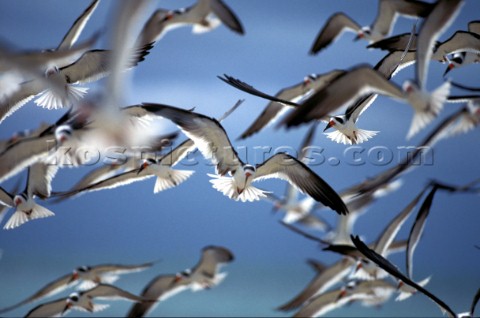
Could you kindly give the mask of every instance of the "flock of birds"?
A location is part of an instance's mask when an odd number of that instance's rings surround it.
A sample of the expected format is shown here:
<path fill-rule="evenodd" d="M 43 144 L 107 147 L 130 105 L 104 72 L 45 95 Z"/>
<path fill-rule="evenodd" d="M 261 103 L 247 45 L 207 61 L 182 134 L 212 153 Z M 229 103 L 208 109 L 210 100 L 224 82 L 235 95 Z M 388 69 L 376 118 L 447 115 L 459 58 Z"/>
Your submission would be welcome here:
<path fill-rule="evenodd" d="M 46 109 L 69 108 L 54 124 L 43 124 L 35 130 L 16 133 L 9 139 L 0 142 L 0 184 L 27 170 L 27 182 L 22 192 L 19 184 L 12 192 L 0 187 L 1 218 L 12 208 L 14 212 L 3 227 L 10 231 L 29 221 L 53 216 L 54 212 L 38 204 L 38 199 L 60 201 L 93 191 L 110 189 L 155 177 L 154 193 L 177 187 L 191 177 L 194 171 L 172 168 L 196 149 L 215 166 L 215 174 L 210 174 L 212 187 L 231 199 L 242 202 L 264 200 L 271 201 L 274 208 L 286 212 L 282 222 L 289 229 L 321 244 L 325 250 L 340 254 L 342 258 L 330 267 L 311 261 L 318 274 L 296 297 L 278 308 L 284 311 L 298 310 L 294 316 L 305 317 L 318 316 L 355 301 L 367 306 L 380 306 L 397 293 L 397 300 L 403 301 L 417 292 L 423 293 L 451 317 L 473 317 L 480 294 L 478 289 L 467 312 L 459 314 L 426 288 L 430 277 L 417 282 L 413 277 L 413 255 L 422 235 L 435 194 L 439 191 L 454 193 L 479 193 L 478 179 L 458 187 L 434 179 L 389 223 L 377 240 L 368 245 L 352 233 L 353 224 L 371 203 L 401 186 L 399 176 L 413 168 L 425 147 L 431 147 L 440 140 L 466 133 L 480 124 L 480 95 L 451 96 L 449 79 L 431 92 L 427 90 L 428 66 L 436 61 L 447 64 L 445 72 L 480 61 L 480 21 L 468 22 L 468 31 L 458 30 L 444 42 L 437 41 L 461 11 L 464 0 L 438 0 L 433 3 L 409 0 L 379 0 L 378 14 L 371 26 L 362 27 L 344 13 L 333 14 L 314 39 L 310 54 L 318 54 L 332 45 L 344 31 L 351 31 L 369 42 L 368 48 L 389 51 L 374 67 L 364 64 L 348 69 L 308 75 L 300 82 L 271 95 L 229 75 L 218 77 L 235 88 L 270 101 L 262 113 L 241 135 L 240 139 L 249 138 L 277 120 L 285 111 L 291 110 L 278 121 L 277 127 L 293 128 L 308 123 L 311 127 L 299 149 L 299 157 L 279 152 L 256 166 L 242 161 L 221 122 L 243 103 L 238 102 L 221 117 L 216 119 L 195 111 L 157 103 L 146 103 L 118 108 L 126 70 L 134 68 L 145 59 L 165 33 L 181 26 L 192 26 L 195 33 L 208 32 L 222 24 L 238 34 L 245 34 L 239 17 L 221 0 L 199 0 L 191 7 L 174 10 L 157 9 L 142 26 L 138 34 L 133 31 L 149 8 L 150 1 L 122 1 L 115 24 L 111 50 L 92 49 L 100 33 L 79 44 L 77 40 L 101 1 L 94 0 L 74 23 L 56 49 L 41 51 L 16 52 L 5 46 L 0 49 L 0 123 L 31 101 Z M 326 135 L 333 142 L 350 145 L 366 142 L 378 132 L 357 128 L 357 121 L 379 94 L 410 104 L 414 112 L 407 139 L 429 126 L 441 112 L 445 103 L 464 103 L 463 107 L 440 122 L 410 156 L 395 166 L 340 193 L 308 166 L 309 150 L 319 122 L 324 120 Z M 0 309 L 0 314 L 34 302 L 78 284 L 79 290 L 66 297 L 38 305 L 27 313 L 26 317 L 66 315 L 72 309 L 96 312 L 108 307 L 93 303 L 95 298 L 120 298 L 136 302 L 128 313 L 129 317 L 145 316 L 160 302 L 183 290 L 201 290 L 217 286 L 227 276 L 218 269 L 235 258 L 226 247 L 208 246 L 203 249 L 201 261 L 190 270 L 157 276 L 145 288 L 139 297 L 112 285 L 118 275 L 147 269 L 154 264 L 128 265 L 110 264 L 79 268 L 49 284 L 17 304 Z M 120 145 L 126 149 L 126 160 L 94 168 L 68 191 L 52 191 L 51 182 L 60 168 L 82 165 L 84 158 L 75 150 L 86 146 L 104 150 L 112 145 Z M 173 122 L 187 138 L 172 149 L 168 147 L 180 134 L 159 135 L 149 128 L 158 117 Z M 253 182 L 272 178 L 287 181 L 286 195 L 280 198 L 269 191 L 255 187 Z M 400 15 L 420 20 L 420 27 L 414 24 L 411 32 L 390 37 L 396 18 Z M 79 85 L 105 78 L 108 94 L 92 97 Z M 338 213 L 338 224 L 336 229 L 311 212 L 325 206 Z M 396 234 L 418 205 L 417 216 L 407 241 L 396 240 Z M 415 78 L 399 86 L 390 80 L 396 73 L 415 63 Z M 387 259 L 388 254 L 406 250 L 407 273 L 403 273 Z M 296 225 L 327 232 L 323 238 L 311 235 Z M 149 154 L 141 159 L 134 149 L 140 145 L 149 149 Z M 298 193 L 307 195 L 301 201 Z"/>

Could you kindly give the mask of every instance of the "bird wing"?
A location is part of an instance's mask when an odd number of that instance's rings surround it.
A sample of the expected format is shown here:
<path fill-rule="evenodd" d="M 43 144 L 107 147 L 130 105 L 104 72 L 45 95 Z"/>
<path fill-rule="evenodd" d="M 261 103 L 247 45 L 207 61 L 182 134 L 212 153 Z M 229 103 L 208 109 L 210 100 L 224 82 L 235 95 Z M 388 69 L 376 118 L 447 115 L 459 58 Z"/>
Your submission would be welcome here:
<path fill-rule="evenodd" d="M 372 29 L 380 33 L 381 35 L 386 36 L 390 33 L 398 15 L 406 16 L 411 17 L 424 17 L 428 16 L 432 9 L 433 5 L 425 2 L 412 0 L 407 1 L 387 0 L 380 0 L 378 10 L 378 14 L 372 26 Z"/>
<path fill-rule="evenodd" d="M 133 265 L 108 264 L 96 265 L 91 268 L 91 272 L 97 275 L 103 275 L 107 274 L 108 275 L 113 274 L 118 275 L 136 272 L 142 271 L 147 269 L 153 266 L 156 262 L 148 262 L 143 264 Z"/>
<path fill-rule="evenodd" d="M 480 34 L 473 33 L 464 31 L 457 31 L 448 39 L 440 44 L 437 48 L 433 56 L 436 60 L 443 61 L 445 56 L 461 52 L 471 52 L 479 54 L 480 52 Z"/>
<path fill-rule="evenodd" d="M 409 278 L 413 278 L 413 254 L 418 244 L 424 229 L 426 220 L 430 211 L 434 196 L 438 188 L 437 186 L 433 186 L 431 190 L 425 199 L 420 208 L 415 221 L 414 225 L 412 226 L 407 244 L 407 249 L 406 266 L 407 274 Z"/>
<path fill-rule="evenodd" d="M 0 309 L 0 314 L 10 311 L 16 308 L 21 306 L 41 299 L 59 293 L 69 287 L 77 283 L 76 281 L 72 281 L 72 274 L 67 274 L 53 281 L 46 285 L 29 297 L 14 305 L 4 308 Z M 62 308 L 60 312 L 64 309 Z M 43 305 L 37 306 L 39 307 Z"/>
<path fill-rule="evenodd" d="M 95 287 L 87 291 L 81 293 L 81 296 L 86 296 L 90 298 L 110 299 L 114 300 L 119 298 L 129 300 L 136 302 L 140 302 L 146 299 L 137 296 L 115 286 L 106 284 L 100 284 Z"/>
<path fill-rule="evenodd" d="M 310 54 L 316 54 L 325 48 L 338 38 L 343 32 L 347 30 L 355 32 L 359 32 L 361 30 L 361 26 L 349 17 L 343 13 L 336 13 L 329 18 L 325 24 L 316 37 L 310 50 Z"/>
<path fill-rule="evenodd" d="M 5 205 L 3 206 L 13 207 L 14 205 L 13 198 L 14 198 L 12 194 L 11 194 L 1 187 L 0 188 L 0 204 Z M 0 312 L 1 314 L 1 309 Z"/>
<path fill-rule="evenodd" d="M 75 21 L 68 31 L 65 35 L 58 47 L 57 50 L 67 49 L 73 46 L 77 40 L 84 28 L 93 13 L 98 6 L 99 0 L 93 0 L 89 6 L 85 10 Z"/>
<path fill-rule="evenodd" d="M 288 127 L 295 126 L 308 122 L 315 119 L 320 119 L 340 108 L 354 102 L 358 99 L 372 93 L 385 95 L 399 99 L 405 99 L 402 90 L 395 84 L 387 80 L 382 74 L 368 66 L 361 65 L 356 67 L 351 70 L 340 75 L 325 88 L 313 94 L 283 120 L 280 125 L 284 124 Z"/>
<path fill-rule="evenodd" d="M 48 152 L 56 147 L 56 143 L 55 138 L 51 135 L 48 134 L 41 137 L 26 138 L 6 148 L 0 155 L 0 162 L 3 162 L 0 166 L 0 183 L 18 173 L 29 166 L 37 162 L 48 154 Z"/>
<path fill-rule="evenodd" d="M 111 70 L 111 66 L 112 52 L 108 50 L 91 50 L 86 52 L 76 61 L 60 69 L 61 74 L 66 78 L 67 82 L 71 84 L 78 83 L 83 83 L 95 81 L 110 74 Z M 135 49 L 131 55 L 127 65 L 125 65 L 125 69 L 132 68 L 142 61 L 152 47 L 151 43 L 136 49 Z"/>
<path fill-rule="evenodd" d="M 52 165 L 41 162 L 37 162 L 29 168 L 28 185 L 27 192 L 29 196 L 36 195 L 43 199 L 50 197 L 51 193 L 51 185 L 52 181 L 56 174 L 59 168 L 57 165 Z"/>
<path fill-rule="evenodd" d="M 210 6 L 212 11 L 222 22 L 224 24 L 233 31 L 240 34 L 244 35 L 244 29 L 239 19 L 229 7 L 221 0 L 210 0 Z"/>
<path fill-rule="evenodd" d="M 428 71 L 428 65 L 432 56 L 434 45 L 442 33 L 448 28 L 459 13 L 460 9 L 464 2 L 461 0 L 438 0 L 435 4 L 431 12 L 424 21 L 418 36 L 417 45 L 416 81 L 420 88 L 426 88 L 426 78 Z"/>
<path fill-rule="evenodd" d="M 253 95 L 266 99 L 288 105 L 296 107 L 299 104 L 283 99 L 281 99 L 277 97 L 269 95 L 258 90 L 246 83 L 225 74 L 224 73 L 224 77 L 218 76 L 217 77 L 228 84 L 238 89 Z"/>
<path fill-rule="evenodd" d="M 208 246 L 202 249 L 202 255 L 200 260 L 198 264 L 192 269 L 192 273 L 197 272 L 202 274 L 211 278 L 215 277 L 219 265 L 230 262 L 234 260 L 234 256 L 231 251 L 223 247 L 215 246 Z"/>
<path fill-rule="evenodd" d="M 313 297 L 323 292 L 340 281 L 345 277 L 351 272 L 351 268 L 355 263 L 352 259 L 344 258 L 339 261 L 333 265 L 328 267 L 324 270 L 317 274 L 315 277 L 304 290 L 289 302 L 279 307 L 278 309 L 284 311 L 289 311 L 299 307 Z"/>
<path fill-rule="evenodd" d="M 285 153 L 279 153 L 266 160 L 263 164 L 257 165 L 254 181 L 272 178 L 277 178 L 286 180 L 303 192 L 309 195 L 317 201 L 321 202 L 335 211 L 340 214 L 347 214 L 348 210 L 345 204 L 338 194 L 321 178 L 303 163 L 297 159 Z"/>
<path fill-rule="evenodd" d="M 242 134 L 238 139 L 244 139 L 258 132 L 272 122 L 282 114 L 288 108 L 283 104 L 276 101 L 271 101 L 265 108 L 260 115 Z M 309 89 L 306 89 L 306 85 L 302 82 L 289 87 L 283 89 L 278 92 L 274 97 L 280 100 L 292 101 L 308 93 Z M 220 79 L 224 80 L 223 78 Z"/>
<path fill-rule="evenodd" d="M 394 51 L 404 51 L 407 47 L 409 40 L 410 42 L 411 33 L 405 33 L 397 35 L 391 37 L 385 38 L 368 45 L 367 48 L 371 48 L 383 50 Z M 411 41 L 412 41 L 408 50 L 410 52 L 416 51 L 417 45 L 417 40 L 418 34 L 414 34 Z"/>
<path fill-rule="evenodd" d="M 217 173 L 223 175 L 230 171 L 234 171 L 244 163 L 239 159 L 237 153 L 234 149 L 222 125 L 215 119 L 191 111 L 185 110 L 170 106 L 158 104 L 143 103 L 145 109 L 174 122 L 195 144 L 205 158 L 212 161 L 212 163 L 216 165 Z"/>
<path fill-rule="evenodd" d="M 188 286 L 177 284 L 175 284 L 176 275 L 159 275 L 149 282 L 142 292 L 140 296 L 146 299 L 151 300 L 157 299 L 157 302 L 139 302 L 133 305 L 127 315 L 127 317 L 142 317 L 148 314 L 147 313 L 152 311 L 159 301 L 163 301 L 188 288 Z"/>
<path fill-rule="evenodd" d="M 359 251 L 367 258 L 376 264 L 381 268 L 393 276 L 410 286 L 421 292 L 428 297 L 448 313 L 450 317 L 455 317 L 457 316 L 453 310 L 445 303 L 427 290 L 407 277 L 398 270 L 399 269 L 382 256 L 377 253 L 371 249 L 363 242 L 359 238 L 352 235 L 351 237 L 352 241 Z"/>
<path fill-rule="evenodd" d="M 35 79 L 30 81 L 19 84 L 19 88 L 9 95 L 4 98 L 0 98 L 0 123 L 5 119 L 31 100 L 34 96 L 38 94 L 47 88 L 46 82 L 39 79 Z"/>
<path fill-rule="evenodd" d="M 381 255 L 385 255 L 390 245 L 393 241 L 396 235 L 399 231 L 401 227 L 416 206 L 427 189 L 426 187 L 392 220 L 382 233 L 376 243 L 374 250 Z"/>
<path fill-rule="evenodd" d="M 478 21 L 472 21 L 468 23 L 468 31 L 473 33 L 480 34 L 480 21 L 476 20 Z"/>
<path fill-rule="evenodd" d="M 53 301 L 38 305 L 27 313 L 25 317 L 56 317 L 66 313 L 67 298 L 62 298 Z"/>
<path fill-rule="evenodd" d="M 163 156 L 160 161 L 159 165 L 168 165 L 172 167 L 174 166 L 184 158 L 188 155 L 189 152 L 193 151 L 196 147 L 194 142 L 190 139 L 188 139 L 180 144 L 171 151 Z"/>

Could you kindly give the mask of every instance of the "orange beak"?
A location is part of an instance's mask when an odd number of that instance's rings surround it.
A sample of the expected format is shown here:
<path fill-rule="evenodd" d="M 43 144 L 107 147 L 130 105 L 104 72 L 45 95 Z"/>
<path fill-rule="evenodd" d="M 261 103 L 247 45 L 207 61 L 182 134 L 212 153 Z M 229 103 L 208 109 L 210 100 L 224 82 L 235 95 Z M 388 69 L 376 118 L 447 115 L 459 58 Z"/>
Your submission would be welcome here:
<path fill-rule="evenodd" d="M 330 120 L 324 130 L 323 130 L 324 132 L 335 125 L 335 122 L 332 120 Z"/>
<path fill-rule="evenodd" d="M 455 65 L 453 63 L 449 63 L 446 70 L 445 71 L 443 75 L 443 76 L 447 76 L 445 75 L 450 72 L 454 67 L 455 69 Z"/>

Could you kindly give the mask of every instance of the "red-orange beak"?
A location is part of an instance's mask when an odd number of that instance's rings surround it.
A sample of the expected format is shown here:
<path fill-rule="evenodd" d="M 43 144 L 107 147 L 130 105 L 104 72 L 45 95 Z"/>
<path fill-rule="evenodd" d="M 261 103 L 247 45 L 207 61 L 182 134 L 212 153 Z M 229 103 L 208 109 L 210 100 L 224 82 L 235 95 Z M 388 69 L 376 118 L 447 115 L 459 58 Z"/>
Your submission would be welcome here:
<path fill-rule="evenodd" d="M 147 162 L 144 162 L 139 169 L 137 173 L 137 175 L 141 173 L 140 172 L 144 170 L 148 165 Z"/>
<path fill-rule="evenodd" d="M 453 63 L 449 63 L 443 75 L 445 77 L 447 73 L 449 73 L 454 67 L 455 69 L 455 65 Z"/>
<path fill-rule="evenodd" d="M 70 279 L 69 283 L 70 283 L 78 279 L 79 277 L 78 273 L 77 272 L 73 272 L 73 273 Z"/>
<path fill-rule="evenodd" d="M 365 37 L 364 33 L 362 32 L 358 32 L 356 38 L 355 36 L 354 41 L 357 41 Z"/>
<path fill-rule="evenodd" d="M 363 267 L 362 263 L 360 262 L 359 262 L 356 267 L 355 272 L 355 273 Z"/>
<path fill-rule="evenodd" d="M 330 120 L 324 130 L 323 130 L 324 132 L 335 125 L 335 122 L 332 120 Z"/>

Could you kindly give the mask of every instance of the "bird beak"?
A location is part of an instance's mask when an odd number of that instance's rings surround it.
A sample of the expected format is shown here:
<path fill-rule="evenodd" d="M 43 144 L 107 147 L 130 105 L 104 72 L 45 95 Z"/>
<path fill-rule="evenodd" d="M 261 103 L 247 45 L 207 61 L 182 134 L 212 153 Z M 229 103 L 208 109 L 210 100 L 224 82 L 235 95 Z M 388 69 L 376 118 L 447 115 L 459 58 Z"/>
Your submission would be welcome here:
<path fill-rule="evenodd" d="M 68 283 L 70 283 L 78 279 L 78 275 L 79 276 L 77 272 L 74 272 L 71 277 Z"/>
<path fill-rule="evenodd" d="M 364 38 L 364 34 L 363 32 L 359 32 L 358 34 L 357 32 L 357 35 L 354 39 L 354 41 L 357 41 Z"/>
<path fill-rule="evenodd" d="M 326 127 L 324 128 L 323 132 L 324 132 L 333 126 L 333 121 L 329 121 Z"/>
<path fill-rule="evenodd" d="M 247 180 L 251 175 L 252 177 L 252 174 L 248 172 L 245 173 Z"/>
<path fill-rule="evenodd" d="M 355 273 L 363 267 L 362 263 L 360 262 L 359 262 L 356 267 L 355 272 Z"/>
<path fill-rule="evenodd" d="M 404 285 L 403 281 L 399 281 L 397 286 L 397 290 L 398 290 Z"/>
<path fill-rule="evenodd" d="M 443 75 L 444 78 L 454 67 L 455 67 L 453 63 L 449 63 Z"/>
<path fill-rule="evenodd" d="M 62 315 L 66 313 L 65 312 L 69 310 L 72 306 L 73 305 L 69 302 L 67 302 L 62 312 Z"/>
<path fill-rule="evenodd" d="M 344 289 L 342 289 L 337 297 L 336 301 L 340 300 L 342 298 L 346 295 L 346 290 Z"/>
<path fill-rule="evenodd" d="M 137 172 L 137 176 L 138 175 L 149 165 L 146 163 L 147 162 L 143 163 Z"/>

